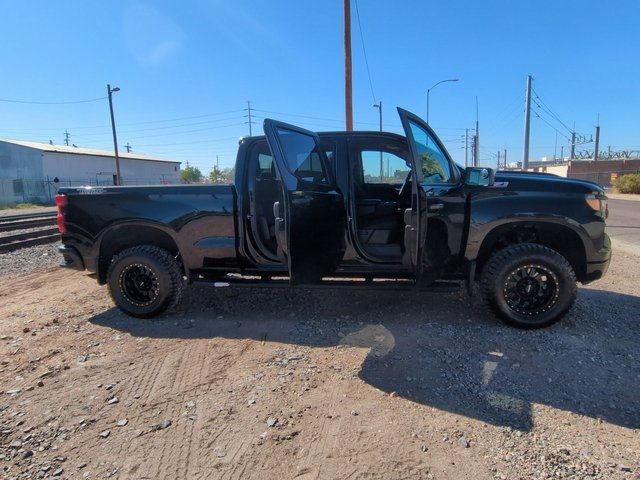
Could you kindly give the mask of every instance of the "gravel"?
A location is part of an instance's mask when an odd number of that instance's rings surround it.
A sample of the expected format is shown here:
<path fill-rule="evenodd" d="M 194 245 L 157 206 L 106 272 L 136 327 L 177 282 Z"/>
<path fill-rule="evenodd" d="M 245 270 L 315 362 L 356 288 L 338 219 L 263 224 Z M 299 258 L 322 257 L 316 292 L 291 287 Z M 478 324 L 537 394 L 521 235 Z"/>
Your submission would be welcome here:
<path fill-rule="evenodd" d="M 69 455 L 64 476 L 72 476 L 72 466 L 99 478 L 118 475 L 153 478 L 192 478 L 204 470 L 239 477 L 259 464 L 258 478 L 288 478 L 302 463 L 310 474 L 321 468 L 325 478 L 373 478 L 637 480 L 640 470 L 640 332 L 638 328 L 640 257 L 616 250 L 609 274 L 602 280 L 580 288 L 577 303 L 561 323 L 536 332 L 507 328 L 486 311 L 478 297 L 373 291 L 226 289 L 190 286 L 177 310 L 153 321 L 132 319 L 113 309 L 106 289 L 79 272 L 48 271 L 36 276 L 5 280 L 2 286 L 20 284 L 20 291 L 0 302 L 0 382 L 6 389 L 2 395 L 0 451 L 0 467 L 11 468 L 9 478 L 26 478 L 38 471 L 56 472 Z M 126 445 L 126 455 L 113 455 L 114 445 Z M 176 474 L 171 466 L 193 463 Z M 45 269 L 49 255 L 35 257 Z M 120 401 L 107 407 L 104 403 L 117 395 Z M 34 388 L 41 377 L 45 386 Z"/>
<path fill-rule="evenodd" d="M 61 255 L 57 251 L 57 247 L 61 244 L 58 242 L 49 244 L 34 246 L 0 254 L 0 278 L 27 274 L 55 267 L 59 265 L 62 259 Z"/>

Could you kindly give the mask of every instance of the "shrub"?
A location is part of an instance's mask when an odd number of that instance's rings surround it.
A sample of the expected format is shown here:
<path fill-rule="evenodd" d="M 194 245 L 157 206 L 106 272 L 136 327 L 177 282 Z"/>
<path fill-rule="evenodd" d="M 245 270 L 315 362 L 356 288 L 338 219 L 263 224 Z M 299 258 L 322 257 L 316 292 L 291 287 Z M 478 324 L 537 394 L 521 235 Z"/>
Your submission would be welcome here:
<path fill-rule="evenodd" d="M 620 176 L 613 182 L 613 186 L 618 193 L 623 193 L 640 194 L 640 173 L 629 173 Z"/>

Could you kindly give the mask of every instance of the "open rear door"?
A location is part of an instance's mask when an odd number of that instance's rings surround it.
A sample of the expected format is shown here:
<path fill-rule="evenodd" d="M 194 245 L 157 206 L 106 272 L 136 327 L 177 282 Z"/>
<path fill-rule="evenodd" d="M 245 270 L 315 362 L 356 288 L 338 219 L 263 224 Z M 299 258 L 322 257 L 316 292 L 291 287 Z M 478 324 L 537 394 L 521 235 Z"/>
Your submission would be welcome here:
<path fill-rule="evenodd" d="M 398 108 L 398 112 L 408 141 L 412 164 L 411 181 L 411 207 L 405 210 L 404 215 L 405 230 L 404 239 L 405 252 L 403 258 L 403 263 L 412 269 L 417 282 L 421 277 L 423 268 L 423 252 L 425 243 L 427 226 L 427 203 L 426 194 L 421 184 L 423 180 L 421 137 L 431 131 L 426 123 L 411 112 Z"/>
<path fill-rule="evenodd" d="M 321 149 L 317 134 L 282 122 L 266 119 L 264 123 L 264 131 L 274 159 L 283 190 L 283 202 L 278 201 L 274 205 L 275 225 L 278 253 L 282 260 L 287 262 L 292 285 L 318 284 L 323 277 L 332 274 L 340 262 L 344 253 L 344 239 L 346 212 L 342 194 L 336 188 L 325 153 Z"/>

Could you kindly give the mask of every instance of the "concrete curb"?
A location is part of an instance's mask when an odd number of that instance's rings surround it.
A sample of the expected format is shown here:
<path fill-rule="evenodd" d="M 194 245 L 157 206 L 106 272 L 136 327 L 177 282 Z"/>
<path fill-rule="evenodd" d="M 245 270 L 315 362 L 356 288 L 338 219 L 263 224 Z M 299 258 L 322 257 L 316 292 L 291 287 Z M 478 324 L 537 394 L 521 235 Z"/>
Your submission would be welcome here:
<path fill-rule="evenodd" d="M 621 194 L 615 193 L 611 191 L 607 191 L 606 194 L 609 199 L 621 200 L 640 201 L 640 194 Z"/>

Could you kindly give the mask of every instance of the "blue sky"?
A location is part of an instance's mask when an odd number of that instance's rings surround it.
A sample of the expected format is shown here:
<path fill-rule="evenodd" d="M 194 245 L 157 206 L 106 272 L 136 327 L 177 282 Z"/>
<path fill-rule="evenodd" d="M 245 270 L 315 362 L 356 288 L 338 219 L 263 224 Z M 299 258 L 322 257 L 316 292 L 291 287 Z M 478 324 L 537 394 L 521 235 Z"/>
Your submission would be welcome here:
<path fill-rule="evenodd" d="M 51 2 L 2 0 L 3 39 L 0 43 L 0 99 L 52 102 L 91 99 L 105 96 L 107 82 L 122 88 L 114 96 L 120 146 L 130 142 L 134 150 L 188 161 L 207 172 L 219 154 L 221 167 L 233 165 L 238 137 L 248 134 L 245 102 L 250 99 L 255 110 L 254 132 L 261 132 L 261 119 L 270 116 L 316 130 L 344 129 L 342 0 L 306 1 L 210 0 L 175 2 L 85 1 Z M 601 147 L 640 149 L 640 61 L 640 37 L 637 33 L 640 5 L 636 0 L 614 1 L 481 1 L 357 0 L 373 86 L 369 85 L 353 0 L 354 116 L 357 129 L 377 129 L 378 113 L 372 106 L 374 99 L 384 102 L 385 130 L 400 131 L 394 106 L 401 106 L 425 117 L 426 89 L 441 79 L 460 78 L 460 82 L 440 84 L 431 94 L 430 121 L 456 160 L 463 161 L 462 136 L 475 122 L 475 96 L 479 99 L 482 164 L 495 165 L 494 152 L 507 148 L 509 160 L 521 159 L 525 78 L 532 73 L 537 94 L 566 126 L 588 136 L 592 134 L 599 114 L 602 128 Z M 35 105 L 0 101 L 0 137 L 62 143 L 65 128 L 78 146 L 112 148 L 107 103 L 103 101 L 65 105 Z M 531 158 L 554 154 L 556 131 L 535 115 L 532 122 Z M 567 129 L 547 113 L 538 113 L 559 131 L 557 153 L 563 144 L 567 153 Z"/>

